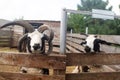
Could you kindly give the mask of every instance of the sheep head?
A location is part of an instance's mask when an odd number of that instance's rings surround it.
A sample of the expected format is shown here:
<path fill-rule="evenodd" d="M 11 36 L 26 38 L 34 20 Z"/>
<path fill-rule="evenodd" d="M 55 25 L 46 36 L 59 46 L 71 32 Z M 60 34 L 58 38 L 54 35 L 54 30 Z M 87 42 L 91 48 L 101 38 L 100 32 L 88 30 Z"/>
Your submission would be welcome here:
<path fill-rule="evenodd" d="M 52 42 L 54 35 L 54 33 L 52 29 L 50 29 L 48 25 L 43 25 L 39 27 L 39 28 L 34 30 L 34 29 L 31 24 L 27 23 L 28 22 L 18 21 L 14 21 L 16 22 L 12 22 L 4 25 L 0 27 L 1 28 L 3 28 L 7 26 L 14 25 L 19 25 L 25 28 L 28 32 L 29 33 L 24 34 L 19 40 L 18 44 L 18 48 L 19 52 L 23 52 L 28 51 L 30 53 L 42 53 L 45 54 L 43 53 L 49 54 L 52 50 L 53 49 Z M 47 41 L 48 45 L 49 46 L 47 51 L 45 51 L 45 44 Z M 50 34 L 46 34 L 43 32 L 48 31 L 49 33 Z"/>

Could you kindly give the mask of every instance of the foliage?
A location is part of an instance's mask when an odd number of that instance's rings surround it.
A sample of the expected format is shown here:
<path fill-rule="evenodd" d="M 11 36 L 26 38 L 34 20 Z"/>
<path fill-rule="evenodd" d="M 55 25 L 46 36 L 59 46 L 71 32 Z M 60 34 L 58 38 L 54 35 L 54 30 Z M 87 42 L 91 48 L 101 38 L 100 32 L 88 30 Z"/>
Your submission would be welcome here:
<path fill-rule="evenodd" d="M 110 34 L 119 35 L 120 33 L 120 20 L 118 19 L 113 20 L 109 20 L 95 19 L 91 18 L 91 16 L 84 15 L 78 14 L 69 14 L 68 17 L 68 26 L 67 30 L 70 31 L 70 29 L 73 29 L 73 32 L 78 33 L 85 33 L 85 27 L 88 27 L 89 29 L 89 34 L 107 34 L 112 35 Z M 91 11 L 93 9 L 99 9 L 108 10 L 112 10 L 112 6 L 111 6 L 107 8 L 106 8 L 109 3 L 108 1 L 96 0 L 81 0 L 81 5 L 78 4 L 77 6 L 78 10 L 87 11 Z"/>

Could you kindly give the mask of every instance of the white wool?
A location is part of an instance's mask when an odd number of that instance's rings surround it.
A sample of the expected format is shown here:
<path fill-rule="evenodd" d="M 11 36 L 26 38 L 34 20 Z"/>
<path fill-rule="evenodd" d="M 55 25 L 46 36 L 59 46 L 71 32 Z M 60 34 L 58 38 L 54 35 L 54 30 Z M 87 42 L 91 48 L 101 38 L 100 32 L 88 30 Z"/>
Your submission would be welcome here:
<path fill-rule="evenodd" d="M 35 31 L 31 33 L 27 34 L 29 35 L 27 36 L 31 38 L 31 43 L 30 44 L 32 52 L 33 51 L 35 50 L 33 48 L 34 44 L 41 44 L 41 39 L 43 36 L 42 32 L 41 34 L 36 28 Z"/>
<path fill-rule="evenodd" d="M 86 39 L 86 43 L 87 41 L 86 46 L 87 46 L 91 48 L 91 50 L 93 50 L 94 44 L 94 40 L 96 39 L 94 35 L 89 35 Z"/>

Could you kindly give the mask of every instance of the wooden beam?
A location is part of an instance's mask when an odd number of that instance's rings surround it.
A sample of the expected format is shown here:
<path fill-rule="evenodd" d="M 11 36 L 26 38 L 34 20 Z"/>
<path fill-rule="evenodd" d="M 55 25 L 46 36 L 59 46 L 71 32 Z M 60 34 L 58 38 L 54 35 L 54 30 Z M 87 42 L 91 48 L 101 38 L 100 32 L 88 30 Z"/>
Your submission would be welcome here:
<path fill-rule="evenodd" d="M 17 73 L 10 73 L 4 72 L 0 72 L 0 80 L 65 80 L 65 76 L 63 75 L 41 75 L 35 74 L 37 75 L 33 74 L 29 74 Z"/>
<path fill-rule="evenodd" d="M 72 54 L 72 52 L 76 53 L 80 53 L 81 52 L 77 50 L 71 46 L 67 45 L 66 46 Z"/>
<path fill-rule="evenodd" d="M 80 74 L 76 73 L 67 73 L 66 76 L 66 80 L 119 80 L 120 78 L 120 72 L 101 72 L 97 73 L 78 73 Z"/>
<path fill-rule="evenodd" d="M 49 55 L 49 56 L 37 54 L 33 54 L 21 53 L 23 54 L 15 53 L 10 52 L 12 53 L 8 53 L 0 52 L 0 64 L 5 65 L 21 66 L 27 67 L 31 67 L 44 68 L 61 69 L 65 69 L 66 66 L 65 63 L 66 65 L 65 61 L 66 59 L 64 55 L 59 55 L 61 54 L 56 55 L 58 54 L 54 55 Z"/>
<path fill-rule="evenodd" d="M 74 43 L 74 42 L 69 41 L 65 42 L 68 43 L 66 44 L 76 49 L 76 51 L 77 49 L 79 53 L 82 52 L 84 52 L 84 47 L 83 47 L 79 44 Z"/>
<path fill-rule="evenodd" d="M 104 65 L 117 65 L 118 64 L 119 66 L 120 62 L 120 54 L 119 53 L 115 53 L 111 54 L 111 53 L 106 54 L 102 53 L 104 54 L 100 53 L 99 54 L 95 54 L 85 53 L 87 54 L 83 53 L 85 54 L 75 53 L 67 53 L 66 56 L 67 54 L 67 58 L 66 62 L 67 60 L 66 65 L 69 66 L 84 65 L 91 65 L 95 64 Z"/>

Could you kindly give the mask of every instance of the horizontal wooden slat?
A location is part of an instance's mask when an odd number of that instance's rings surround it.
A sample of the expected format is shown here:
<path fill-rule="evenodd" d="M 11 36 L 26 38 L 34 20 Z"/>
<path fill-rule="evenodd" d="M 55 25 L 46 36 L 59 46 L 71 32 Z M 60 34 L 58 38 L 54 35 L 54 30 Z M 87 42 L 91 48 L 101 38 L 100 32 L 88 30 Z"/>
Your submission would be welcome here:
<path fill-rule="evenodd" d="M 59 54 L 60 48 L 58 47 L 54 47 L 52 52 Z"/>
<path fill-rule="evenodd" d="M 0 36 L 0 39 L 8 39 L 12 37 L 10 36 L 6 36 L 2 35 L 4 36 Z"/>
<path fill-rule="evenodd" d="M 84 52 L 84 47 L 83 47 L 79 44 L 77 44 L 73 42 L 68 41 L 66 42 L 67 44 L 68 45 L 76 49 L 76 51 L 77 49 L 79 53 L 82 52 Z"/>
<path fill-rule="evenodd" d="M 0 41 L 0 45 L 9 45 L 11 43 L 7 42 L 3 42 L 5 43 L 1 42 Z"/>
<path fill-rule="evenodd" d="M 77 36 L 67 35 L 67 38 L 72 38 L 81 40 L 85 40 L 85 38 L 81 38 L 79 35 L 79 37 Z"/>
<path fill-rule="evenodd" d="M 71 41 L 71 42 L 81 45 L 79 44 L 83 41 L 76 39 L 67 38 L 67 41 Z"/>
<path fill-rule="evenodd" d="M 0 38 L 0 42 L 10 42 L 10 39 L 1 40 Z"/>
<path fill-rule="evenodd" d="M 30 74 L 16 73 L 10 73 L 4 72 L 0 72 L 0 80 L 65 80 L 65 76 L 63 75 L 40 75 Z"/>
<path fill-rule="evenodd" d="M 85 39 L 87 37 L 84 35 L 74 33 L 72 34 L 67 34 L 67 36 L 72 36 L 73 38 L 73 36 L 78 38 Z"/>
<path fill-rule="evenodd" d="M 120 47 L 111 46 L 105 45 L 101 45 L 101 50 L 107 53 L 120 53 Z"/>
<path fill-rule="evenodd" d="M 104 54 L 100 53 L 102 54 L 98 53 L 100 54 L 93 54 L 85 53 L 87 54 L 73 53 L 69 53 L 65 54 L 67 55 L 67 60 L 66 64 L 67 66 L 82 65 L 91 65 L 95 64 L 104 65 L 117 65 L 118 64 L 119 66 L 120 62 L 120 54 L 119 53 L 109 54 L 111 53 L 106 54 L 102 53 Z"/>
<path fill-rule="evenodd" d="M 110 65 L 109 67 L 115 70 L 116 71 L 120 71 L 120 65 Z"/>
<path fill-rule="evenodd" d="M 120 36 L 118 35 L 97 35 L 98 37 L 99 38 L 103 40 L 105 40 L 109 42 L 120 44 L 119 39 L 120 41 Z M 71 38 L 81 39 L 83 40 L 87 37 L 84 35 L 78 34 L 74 33 L 76 34 L 72 33 L 74 34 L 67 34 L 67 37 L 73 37 Z"/>
<path fill-rule="evenodd" d="M 0 64 L 7 65 L 13 65 L 20 66 L 31 67 L 46 68 L 61 69 L 65 69 L 66 65 L 65 67 L 65 56 L 61 55 L 51 55 L 49 56 L 37 54 L 29 54 L 23 53 L 25 54 L 21 54 L 17 53 L 19 54 L 15 53 L 17 54 L 13 53 L 4 53 L 0 52 Z"/>
<path fill-rule="evenodd" d="M 66 45 L 67 49 L 72 53 L 72 52 L 79 53 L 81 52 L 79 51 L 72 47 L 73 46 Z"/>
<path fill-rule="evenodd" d="M 107 41 L 110 42 L 118 44 L 120 44 L 119 39 L 120 41 L 120 36 L 118 35 L 98 35 L 99 38 Z"/>
<path fill-rule="evenodd" d="M 76 73 L 78 74 L 73 73 L 69 73 L 69 75 L 67 72 L 66 76 L 66 80 L 120 80 L 120 72 L 101 72 L 99 73 Z"/>
<path fill-rule="evenodd" d="M 11 36 L 13 33 L 13 31 L 7 30 L 0 30 L 0 36 Z"/>

